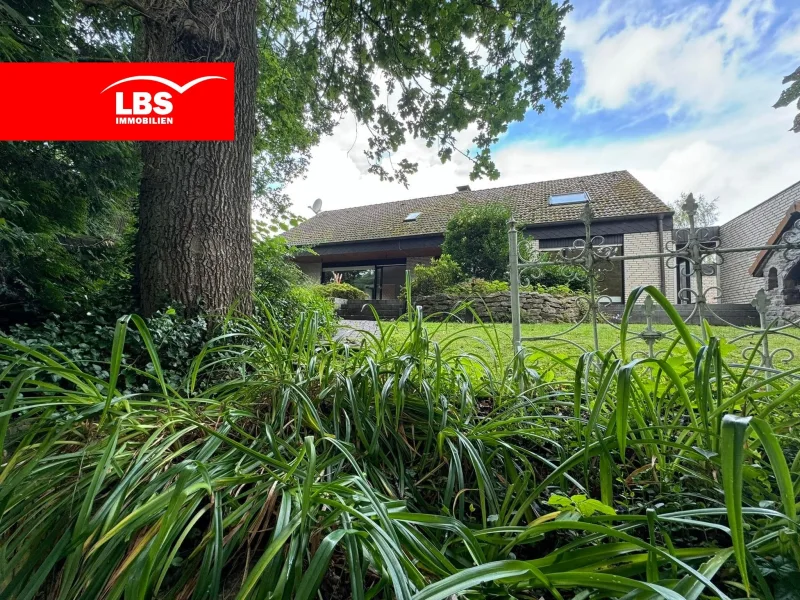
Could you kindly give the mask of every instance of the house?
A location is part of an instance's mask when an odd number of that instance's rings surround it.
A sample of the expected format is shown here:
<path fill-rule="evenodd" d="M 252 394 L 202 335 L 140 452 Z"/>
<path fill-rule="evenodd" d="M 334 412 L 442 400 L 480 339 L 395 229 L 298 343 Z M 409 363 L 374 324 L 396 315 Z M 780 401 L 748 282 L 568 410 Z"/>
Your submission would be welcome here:
<path fill-rule="evenodd" d="M 783 221 L 789 209 L 800 200 L 800 180 L 798 182 L 781 191 L 719 227 L 720 246 L 727 248 L 751 248 L 767 244 Z M 722 303 L 749 304 L 760 289 L 768 287 L 761 270 L 753 266 L 760 254 L 757 249 L 745 252 L 726 254 L 719 275 L 719 287 Z"/>
<path fill-rule="evenodd" d="M 284 236 L 291 245 L 309 247 L 315 252 L 296 257 L 298 264 L 313 281 L 328 282 L 336 275 L 366 292 L 374 299 L 395 299 L 405 281 L 406 271 L 441 254 L 443 236 L 449 219 L 463 206 L 488 203 L 501 203 L 507 206 L 525 233 L 533 236 L 540 251 L 554 251 L 568 247 L 586 235 L 582 215 L 587 201 L 593 210 L 592 233 L 621 254 L 659 253 L 672 237 L 672 210 L 626 170 L 606 173 L 472 191 L 467 185 L 450 194 L 322 212 L 287 232 Z M 677 278 L 659 258 L 614 263 L 614 269 L 603 277 L 603 293 L 617 301 L 622 300 L 632 288 L 646 284 L 659 286 L 671 300 L 676 301 Z"/>
<path fill-rule="evenodd" d="M 759 252 L 750 268 L 751 273 L 757 282 L 759 280 L 769 302 L 766 313 L 768 322 L 777 321 L 781 324 L 800 321 L 800 248 L 794 249 L 763 250 Z M 800 243 L 800 198 L 790 205 L 769 239 L 766 245 L 777 245 L 785 242 Z M 800 181 L 796 186 L 800 197 Z"/>

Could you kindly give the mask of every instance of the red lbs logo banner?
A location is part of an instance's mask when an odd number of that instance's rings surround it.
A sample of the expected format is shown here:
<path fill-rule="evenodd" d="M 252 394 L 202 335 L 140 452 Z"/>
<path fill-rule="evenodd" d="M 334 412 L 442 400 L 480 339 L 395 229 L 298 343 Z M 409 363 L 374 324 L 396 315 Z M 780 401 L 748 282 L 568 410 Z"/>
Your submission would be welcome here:
<path fill-rule="evenodd" d="M 0 141 L 185 141 L 234 140 L 234 63 L 0 63 Z"/>

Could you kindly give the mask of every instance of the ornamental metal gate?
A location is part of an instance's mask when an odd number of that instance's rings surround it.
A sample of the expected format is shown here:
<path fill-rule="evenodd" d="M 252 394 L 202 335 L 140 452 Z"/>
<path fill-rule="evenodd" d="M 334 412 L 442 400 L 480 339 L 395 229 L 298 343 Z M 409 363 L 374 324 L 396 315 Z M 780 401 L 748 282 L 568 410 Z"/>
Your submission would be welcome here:
<path fill-rule="evenodd" d="M 689 224 L 685 240 L 668 240 L 659 252 L 644 254 L 618 254 L 617 246 L 607 245 L 603 236 L 592 234 L 593 215 L 589 202 L 584 207 L 582 218 L 586 236 L 573 242 L 572 247 L 548 252 L 548 260 L 541 260 L 541 252 L 534 250 L 526 239 L 520 237 L 513 217 L 508 223 L 512 327 L 512 341 L 516 355 L 522 351 L 524 342 L 548 341 L 563 341 L 583 351 L 600 351 L 600 327 L 610 327 L 619 331 L 621 327 L 608 316 L 607 311 L 613 300 L 599 290 L 598 285 L 617 263 L 657 259 L 666 273 L 674 277 L 677 298 L 692 305 L 691 313 L 681 318 L 685 322 L 702 322 L 709 317 L 740 332 L 728 343 L 745 346 L 742 350 L 743 359 L 753 367 L 768 371 L 774 370 L 777 363 L 787 364 L 795 359 L 792 349 L 770 343 L 777 338 L 800 340 L 800 321 L 779 322 L 769 318 L 770 300 L 763 288 L 757 292 L 751 303 L 759 316 L 759 326 L 748 327 L 730 322 L 715 311 L 715 306 L 708 298 L 709 293 L 722 291 L 716 286 L 706 286 L 703 273 L 723 267 L 725 255 L 766 251 L 783 252 L 787 260 L 800 262 L 800 219 L 773 245 L 725 248 L 709 229 L 695 226 L 697 205 L 691 193 L 682 208 L 688 216 Z M 575 299 L 581 309 L 581 319 L 555 334 L 523 337 L 521 325 L 520 285 L 540 275 L 543 269 L 560 268 L 567 277 L 584 277 L 588 284 L 588 293 Z M 642 306 L 645 327 L 640 331 L 629 331 L 629 337 L 641 339 L 647 345 L 648 351 L 634 353 L 652 357 L 657 356 L 656 344 L 663 340 L 674 340 L 678 333 L 675 327 L 666 330 L 654 328 L 657 305 L 652 296 L 642 292 L 644 300 Z M 570 334 L 586 323 L 591 324 L 593 348 L 586 348 L 577 343 Z M 701 343 L 706 341 L 706 329 L 701 326 L 699 335 L 693 334 Z M 621 344 L 617 342 L 604 351 L 614 350 Z"/>

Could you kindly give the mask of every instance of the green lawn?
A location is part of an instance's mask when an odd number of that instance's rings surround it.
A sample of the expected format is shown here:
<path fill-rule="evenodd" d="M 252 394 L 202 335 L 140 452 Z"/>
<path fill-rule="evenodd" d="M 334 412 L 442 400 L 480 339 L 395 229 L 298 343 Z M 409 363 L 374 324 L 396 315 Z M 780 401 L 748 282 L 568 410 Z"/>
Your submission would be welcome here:
<path fill-rule="evenodd" d="M 449 342 L 451 348 L 476 354 L 486 359 L 493 359 L 499 349 L 501 362 L 505 363 L 512 357 L 511 338 L 511 325 L 506 323 L 480 325 L 456 323 L 430 323 L 426 325 L 433 339 L 442 343 Z M 525 346 L 533 350 L 540 349 L 570 357 L 578 357 L 583 352 L 575 344 L 587 349 L 593 349 L 592 327 L 588 324 L 582 324 L 563 336 L 565 340 L 542 340 L 525 342 Z M 731 327 L 713 327 L 713 334 L 730 344 L 726 349 L 727 359 L 734 363 L 742 360 L 742 351 L 756 343 L 758 339 L 757 335 L 735 341 L 747 332 Z M 786 351 L 776 356 L 776 360 L 790 359 L 783 367 L 800 364 L 800 341 L 773 333 L 770 337 L 771 350 L 781 347 L 789 348 L 794 354 L 794 359 Z M 523 337 L 552 336 L 570 329 L 570 324 L 526 324 L 522 326 Z M 600 350 L 606 350 L 619 345 L 619 330 L 609 325 L 600 325 L 598 331 Z M 645 325 L 631 325 L 629 336 L 629 353 L 648 350 L 646 344 L 634 334 L 644 329 Z M 667 339 L 656 343 L 656 351 L 668 348 L 671 342 Z M 402 339 L 406 329 L 401 323 L 394 339 Z M 689 326 L 690 331 L 699 338 L 701 331 L 700 326 Z M 668 333 L 673 328 L 669 326 L 661 325 L 655 328 Z M 674 340 L 675 332 L 671 331 L 670 336 Z"/>

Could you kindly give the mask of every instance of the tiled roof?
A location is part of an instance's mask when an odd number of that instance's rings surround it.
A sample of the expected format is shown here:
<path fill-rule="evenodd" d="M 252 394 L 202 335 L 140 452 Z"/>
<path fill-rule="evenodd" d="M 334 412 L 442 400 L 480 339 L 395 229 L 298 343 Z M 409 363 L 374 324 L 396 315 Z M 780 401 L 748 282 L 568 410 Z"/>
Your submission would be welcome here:
<path fill-rule="evenodd" d="M 463 206 L 495 202 L 507 205 L 518 222 L 524 225 L 580 221 L 583 204 L 549 206 L 550 195 L 586 192 L 589 196 L 595 219 L 604 219 L 668 213 L 672 210 L 626 170 L 607 173 L 464 192 L 322 212 L 284 234 L 290 244 L 311 246 L 322 244 L 437 234 L 443 233 L 450 218 Z M 421 213 L 415 221 L 403 221 L 412 211 Z"/>

